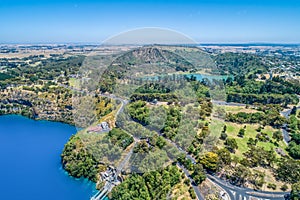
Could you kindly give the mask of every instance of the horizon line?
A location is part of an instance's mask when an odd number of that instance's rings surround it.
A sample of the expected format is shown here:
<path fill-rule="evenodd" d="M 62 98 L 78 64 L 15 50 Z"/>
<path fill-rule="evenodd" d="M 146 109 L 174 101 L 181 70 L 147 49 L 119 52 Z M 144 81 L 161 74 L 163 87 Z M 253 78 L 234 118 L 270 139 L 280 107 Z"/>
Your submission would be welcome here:
<path fill-rule="evenodd" d="M 125 44 L 103 44 L 100 42 L 0 42 L 0 45 L 42 45 L 90 45 L 109 46 L 127 46 L 132 45 L 136 46 L 147 45 L 195 45 L 199 46 L 214 45 L 226 45 L 230 46 L 243 45 L 255 45 L 253 46 L 262 45 L 300 45 L 300 42 L 210 42 L 198 43 L 200 42 L 192 43 L 184 43 L 164 44 L 151 44 L 147 43 L 143 44 L 133 44 L 135 43 L 129 44 L 131 43 Z"/>

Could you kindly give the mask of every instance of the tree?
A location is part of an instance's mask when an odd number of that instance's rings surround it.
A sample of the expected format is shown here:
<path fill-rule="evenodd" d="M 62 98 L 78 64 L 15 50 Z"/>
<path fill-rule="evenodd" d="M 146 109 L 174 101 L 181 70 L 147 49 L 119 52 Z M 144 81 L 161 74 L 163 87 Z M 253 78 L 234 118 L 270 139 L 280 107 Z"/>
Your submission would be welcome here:
<path fill-rule="evenodd" d="M 243 128 L 239 130 L 238 135 L 240 137 L 244 137 L 245 133 L 245 129 Z"/>
<path fill-rule="evenodd" d="M 225 142 L 226 147 L 230 152 L 234 153 L 237 148 L 238 150 L 238 146 L 236 140 L 233 138 L 227 138 Z"/>
<path fill-rule="evenodd" d="M 249 138 L 247 144 L 248 147 L 255 146 L 257 144 L 258 140 L 256 139 L 254 140 L 253 138 Z"/>
<path fill-rule="evenodd" d="M 294 133 L 290 136 L 292 137 L 292 141 L 293 141 L 297 144 L 299 145 L 300 143 L 300 134 Z"/>
<path fill-rule="evenodd" d="M 283 136 L 281 132 L 280 131 L 276 131 L 275 133 L 274 131 L 272 138 L 276 140 L 278 142 L 283 140 Z"/>
<path fill-rule="evenodd" d="M 300 163 L 299 161 L 288 158 L 284 158 L 280 160 L 278 164 L 278 167 L 275 172 L 276 172 L 276 178 L 282 181 L 289 183 L 296 183 L 299 179 L 300 181 Z"/>
<path fill-rule="evenodd" d="M 250 146 L 250 149 L 246 152 L 244 153 L 245 159 L 246 157 L 249 163 L 249 166 L 254 167 L 260 166 L 265 167 L 267 167 L 272 166 L 272 165 L 276 159 L 276 157 L 274 151 L 272 150 L 269 151 L 264 149 L 265 148 L 261 147 Z"/>
<path fill-rule="evenodd" d="M 298 128 L 298 123 L 299 123 L 295 115 L 291 115 L 290 117 L 288 126 L 290 130 L 290 132 L 295 133 L 297 132 Z"/>
<path fill-rule="evenodd" d="M 291 142 L 290 142 L 288 147 L 287 150 L 292 158 L 296 159 L 300 159 L 300 145 L 298 145 L 293 141 Z"/>
<path fill-rule="evenodd" d="M 156 144 L 161 150 L 166 144 L 166 140 L 161 136 L 160 135 L 157 139 Z"/>
<path fill-rule="evenodd" d="M 297 108 L 298 107 L 294 106 L 291 111 L 290 115 L 296 115 L 297 109 Z"/>
<path fill-rule="evenodd" d="M 195 184 L 199 185 L 200 184 L 206 179 L 206 175 L 204 170 L 202 164 L 196 164 L 194 170 L 192 174 L 192 177 L 195 183 Z"/>
<path fill-rule="evenodd" d="M 300 182 L 298 182 L 294 184 L 293 183 L 292 187 L 290 199 L 293 200 L 299 200 L 300 198 Z"/>
<path fill-rule="evenodd" d="M 152 171 L 145 173 L 142 175 L 132 174 L 128 177 L 120 184 L 113 188 L 109 197 L 109 199 L 116 200 L 133 200 L 131 199 L 139 200 L 162 199 L 167 199 L 168 193 L 172 187 L 181 182 L 182 172 L 180 172 L 176 165 L 169 165 L 169 166 L 161 170 Z"/>
<path fill-rule="evenodd" d="M 81 140 L 78 136 L 73 135 L 65 146 L 63 152 L 61 156 L 63 168 L 72 176 L 77 178 L 81 178 L 82 177 L 87 178 L 95 182 L 97 182 L 97 175 L 99 172 L 99 166 L 97 161 L 89 151 L 86 151 L 82 148 L 83 144 Z"/>
<path fill-rule="evenodd" d="M 228 135 L 226 134 L 227 128 L 226 124 L 225 126 L 224 124 L 223 129 L 221 133 L 220 139 L 222 140 L 226 140 L 226 139 Z"/>
<path fill-rule="evenodd" d="M 146 106 L 146 102 L 142 101 L 135 101 L 137 102 L 130 103 L 127 108 L 131 117 L 138 122 L 144 125 L 148 125 L 149 123 L 149 112 L 150 112 L 148 107 Z"/>
<path fill-rule="evenodd" d="M 141 199 L 150 200 L 151 198 L 149 192 L 146 185 L 145 181 L 142 176 L 137 175 L 133 174 L 135 175 L 132 175 L 128 178 L 121 184 L 114 188 L 113 187 L 112 193 L 110 199 L 115 199 L 115 200 L 119 199 L 124 200 L 136 199 L 143 200 Z"/>
<path fill-rule="evenodd" d="M 284 185 L 282 185 L 280 189 L 283 191 L 285 191 L 289 188 L 288 187 L 285 183 Z"/>
<path fill-rule="evenodd" d="M 227 126 L 225 124 L 223 127 L 223 131 L 221 132 L 226 133 L 227 129 Z"/>
<path fill-rule="evenodd" d="M 197 198 L 194 190 L 191 186 L 189 189 L 190 198 L 191 196 L 192 199 L 196 199 Z"/>
<path fill-rule="evenodd" d="M 220 138 L 222 140 L 227 140 L 225 139 L 229 136 L 224 132 L 222 132 Z"/>
<path fill-rule="evenodd" d="M 208 152 L 206 153 L 200 158 L 200 162 L 203 166 L 206 169 L 210 171 L 211 171 L 215 172 L 218 168 L 219 162 L 219 158 L 217 154 L 212 152 Z"/>
<path fill-rule="evenodd" d="M 277 187 L 276 184 L 272 183 L 268 183 L 267 187 L 271 189 L 276 190 Z"/>
<path fill-rule="evenodd" d="M 231 163 L 231 156 L 229 150 L 225 148 L 223 148 L 218 150 L 217 151 L 217 155 L 218 153 L 220 164 L 223 166 L 232 164 Z"/>
<path fill-rule="evenodd" d="M 233 169 L 235 171 L 232 174 L 231 178 L 231 182 L 236 185 L 243 186 L 248 179 L 248 175 L 249 176 L 251 172 L 250 172 L 249 168 L 246 167 L 242 165 L 239 165 Z"/>

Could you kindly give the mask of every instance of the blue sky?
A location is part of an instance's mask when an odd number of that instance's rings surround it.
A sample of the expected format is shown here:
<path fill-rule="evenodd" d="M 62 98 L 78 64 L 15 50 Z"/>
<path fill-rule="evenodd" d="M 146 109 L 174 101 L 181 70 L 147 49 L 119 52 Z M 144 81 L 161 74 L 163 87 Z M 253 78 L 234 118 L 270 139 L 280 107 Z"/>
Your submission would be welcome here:
<path fill-rule="evenodd" d="M 108 37 L 127 30 L 142 27 L 159 27 L 171 29 L 181 32 L 191 37 L 200 43 L 221 43 L 260 42 L 283 43 L 300 43 L 300 0 L 187 0 L 159 1 L 151 0 L 130 1 L 112 0 L 109 1 L 81 0 L 0 0 L 0 43 L 32 43 L 77 42 L 99 43 Z"/>

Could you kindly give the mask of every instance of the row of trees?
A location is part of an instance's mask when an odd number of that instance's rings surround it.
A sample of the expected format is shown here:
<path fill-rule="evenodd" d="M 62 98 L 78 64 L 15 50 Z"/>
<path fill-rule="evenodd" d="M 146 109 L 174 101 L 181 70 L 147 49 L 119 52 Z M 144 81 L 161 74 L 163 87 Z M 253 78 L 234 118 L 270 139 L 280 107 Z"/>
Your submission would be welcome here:
<path fill-rule="evenodd" d="M 291 140 L 289 143 L 287 150 L 288 151 L 290 156 L 295 159 L 300 159 L 300 121 L 297 117 L 297 111 L 296 107 L 294 107 L 291 112 L 291 114 L 288 123 L 288 129 L 291 135 Z M 300 117 L 299 115 L 298 117 Z"/>
<path fill-rule="evenodd" d="M 298 102 L 298 100 L 297 95 L 293 94 L 283 94 L 285 95 L 279 94 L 252 94 L 242 93 L 231 92 L 227 93 L 227 102 L 235 102 L 247 104 L 261 103 L 262 104 L 280 104 L 285 106 L 289 104 L 297 104 Z"/>
<path fill-rule="evenodd" d="M 134 93 L 134 94 L 130 96 L 130 100 L 133 101 L 138 101 L 140 100 L 149 102 L 153 102 L 155 100 L 159 101 L 172 102 L 178 102 L 178 98 L 175 94 L 169 93 Z"/>
<path fill-rule="evenodd" d="M 193 178 L 194 182 L 194 184 L 199 185 L 206 179 L 206 174 L 202 164 L 201 163 L 197 163 L 195 164 L 183 154 L 177 158 L 177 161 L 187 169 L 190 171 L 192 171 L 191 177 Z"/>
<path fill-rule="evenodd" d="M 286 121 L 284 117 L 281 116 L 279 112 L 273 109 L 268 109 L 270 110 L 265 110 L 264 112 L 260 112 L 250 113 L 240 112 L 235 114 L 231 113 L 228 113 L 226 116 L 226 121 L 238 123 L 242 124 L 249 123 L 258 123 L 262 125 L 269 125 L 278 128 L 282 126 Z"/>
<path fill-rule="evenodd" d="M 137 89 L 135 92 L 138 93 L 169 93 L 171 90 L 164 85 L 160 83 L 147 83 Z"/>

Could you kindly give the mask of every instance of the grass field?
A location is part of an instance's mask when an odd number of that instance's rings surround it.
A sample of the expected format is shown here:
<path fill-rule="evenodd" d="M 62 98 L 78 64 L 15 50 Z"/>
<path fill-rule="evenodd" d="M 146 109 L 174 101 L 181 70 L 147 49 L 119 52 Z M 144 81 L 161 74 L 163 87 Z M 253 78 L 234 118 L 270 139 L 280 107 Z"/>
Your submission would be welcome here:
<path fill-rule="evenodd" d="M 251 113 L 260 112 L 252 108 L 247 108 L 244 106 L 231 106 L 225 105 L 227 106 L 214 105 L 214 109 L 216 110 L 217 109 L 222 109 L 226 111 L 226 113 L 236 113 L 240 112 Z"/>
<path fill-rule="evenodd" d="M 75 88 L 79 88 L 79 80 L 75 78 L 70 78 L 69 80 L 69 84 L 70 86 Z"/>
<path fill-rule="evenodd" d="M 257 124 L 246 124 L 246 129 L 245 136 L 242 138 L 238 136 L 238 134 L 239 130 L 245 126 L 245 124 L 240 124 L 228 122 L 215 118 L 213 118 L 210 124 L 210 126 L 211 134 L 215 136 L 220 137 L 220 135 L 223 129 L 224 125 L 227 125 L 227 130 L 226 132 L 229 138 L 235 138 L 238 146 L 238 148 L 235 154 L 239 157 L 241 157 L 243 153 L 247 151 L 249 149 L 247 145 L 249 138 L 251 138 L 255 139 L 258 132 L 255 130 L 261 125 Z M 257 145 L 258 146 L 262 147 L 268 150 L 276 148 L 276 147 L 273 143 L 269 142 L 258 142 Z M 273 133 L 279 130 L 273 128 L 269 126 L 267 126 L 260 132 L 266 133 L 273 141 L 272 137 Z M 286 146 L 286 145 L 283 141 L 279 141 L 279 148 L 285 150 Z M 218 145 L 223 146 L 223 143 L 219 143 Z"/>
<path fill-rule="evenodd" d="M 240 124 L 229 122 L 225 122 L 227 121 L 217 118 L 212 118 L 209 125 L 211 132 L 211 134 L 215 136 L 220 137 L 222 131 L 225 124 L 227 127 L 226 133 L 229 138 L 235 138 L 236 142 L 237 142 L 238 148 L 232 156 L 237 156 L 240 160 L 243 158 L 243 154 L 249 150 L 247 143 L 250 138 L 256 139 L 258 133 L 257 129 L 261 126 L 259 124 Z M 255 170 L 259 171 L 264 173 L 265 177 L 264 178 L 265 183 L 262 189 L 266 191 L 274 191 L 266 186 L 270 183 L 275 183 L 277 187 L 275 191 L 279 191 L 281 187 L 284 183 L 276 180 L 273 173 L 271 169 L 264 168 L 260 167 L 250 168 L 251 172 L 255 172 Z M 237 106 L 223 106 L 223 109 L 226 110 L 226 113 L 230 112 L 234 113 L 235 112 L 254 112 L 255 110 Z M 276 141 L 272 137 L 274 132 L 279 130 L 269 126 L 265 126 L 261 131 L 262 133 L 266 133 L 271 140 L 272 141 Z M 256 146 L 262 147 L 266 150 L 276 149 L 274 148 L 278 147 L 272 142 L 268 141 L 269 142 L 258 142 Z M 244 138 L 238 137 L 238 133 L 241 128 L 245 128 L 243 127 L 246 125 Z M 280 140 L 278 148 L 283 149 L 285 153 L 287 153 L 285 149 L 288 146 L 282 141 Z M 224 147 L 224 142 L 220 139 L 216 145 L 220 148 Z M 277 157 L 281 157 L 278 155 L 277 153 Z M 248 186 L 252 188 L 252 185 Z"/>

